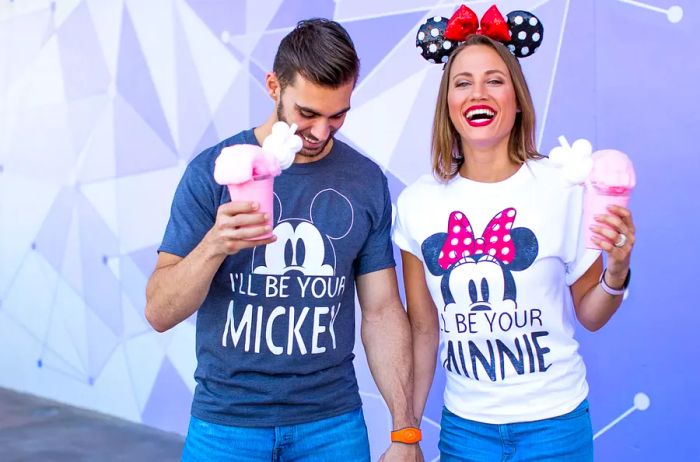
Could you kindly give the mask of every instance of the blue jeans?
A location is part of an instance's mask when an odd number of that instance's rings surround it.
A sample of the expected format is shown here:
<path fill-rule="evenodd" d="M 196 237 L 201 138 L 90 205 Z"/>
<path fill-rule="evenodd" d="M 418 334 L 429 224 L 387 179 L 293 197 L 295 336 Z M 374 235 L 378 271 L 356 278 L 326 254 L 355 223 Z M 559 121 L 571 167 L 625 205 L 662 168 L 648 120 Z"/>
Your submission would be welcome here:
<path fill-rule="evenodd" d="M 191 417 L 182 457 L 182 462 L 308 462 L 370 461 L 367 430 L 361 408 L 353 411 L 337 416 L 312 422 L 294 425 L 271 427 L 238 427 L 210 423 Z"/>
<path fill-rule="evenodd" d="M 588 403 L 585 399 L 575 410 L 558 417 L 536 421 L 498 425 L 477 422 L 461 418 L 444 408 L 442 416 L 439 447 L 442 462 L 465 462 L 469 461 L 482 462 L 528 461 L 585 462 L 593 461 L 593 437 Z"/>

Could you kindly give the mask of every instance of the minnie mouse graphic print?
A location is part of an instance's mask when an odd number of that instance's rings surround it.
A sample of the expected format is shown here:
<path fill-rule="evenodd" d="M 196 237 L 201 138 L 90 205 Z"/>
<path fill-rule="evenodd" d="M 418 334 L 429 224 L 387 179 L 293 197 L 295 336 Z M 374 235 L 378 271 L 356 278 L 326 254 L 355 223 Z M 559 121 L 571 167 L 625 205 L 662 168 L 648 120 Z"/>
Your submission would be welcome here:
<path fill-rule="evenodd" d="M 515 209 L 509 208 L 496 215 L 488 224 L 483 237 L 475 238 L 470 224 L 466 216 L 460 212 L 453 212 L 450 216 L 448 227 L 448 235 L 439 256 L 438 262 L 442 268 L 446 269 L 461 258 L 479 254 L 487 254 L 500 259 L 505 264 L 509 264 L 514 255 L 514 246 L 509 232 L 512 228 L 516 213 Z"/>

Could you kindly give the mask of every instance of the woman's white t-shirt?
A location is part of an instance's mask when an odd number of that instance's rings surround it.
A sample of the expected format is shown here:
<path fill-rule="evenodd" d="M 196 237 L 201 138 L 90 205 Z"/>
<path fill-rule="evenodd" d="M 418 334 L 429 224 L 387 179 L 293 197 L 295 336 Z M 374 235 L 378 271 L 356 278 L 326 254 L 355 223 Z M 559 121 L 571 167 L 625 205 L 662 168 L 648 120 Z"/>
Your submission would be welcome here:
<path fill-rule="evenodd" d="M 537 420 L 562 415 L 574 409 L 587 395 L 586 370 L 573 335 L 575 318 L 569 286 L 575 282 L 599 256 L 601 252 L 586 249 L 582 237 L 582 187 L 568 185 L 548 159 L 527 161 L 511 178 L 495 183 L 480 183 L 457 176 L 444 185 L 427 174 L 404 190 L 399 197 L 393 235 L 396 245 L 422 260 L 429 290 L 439 313 L 441 345 L 440 360 L 447 377 L 444 399 L 447 409 L 464 418 L 496 424 Z"/>

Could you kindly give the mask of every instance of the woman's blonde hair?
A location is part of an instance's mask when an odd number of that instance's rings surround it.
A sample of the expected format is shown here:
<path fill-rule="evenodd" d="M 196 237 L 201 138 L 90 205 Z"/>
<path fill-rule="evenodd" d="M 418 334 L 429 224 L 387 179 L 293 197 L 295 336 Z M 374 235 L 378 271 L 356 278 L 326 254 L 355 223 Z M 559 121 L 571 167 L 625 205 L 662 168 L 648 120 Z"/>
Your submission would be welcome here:
<path fill-rule="evenodd" d="M 526 160 L 541 157 L 535 147 L 535 114 L 534 107 L 528 86 L 517 58 L 513 56 L 503 44 L 482 35 L 472 34 L 453 51 L 444 69 L 437 98 L 433 124 L 432 139 L 432 167 L 434 175 L 441 181 L 445 182 L 452 178 L 456 175 L 464 161 L 460 136 L 449 117 L 448 98 L 451 68 L 457 56 L 465 49 L 470 46 L 480 45 L 489 47 L 497 52 L 506 65 L 515 91 L 517 106 L 520 110 L 516 115 L 514 125 L 511 131 L 508 146 L 508 153 L 511 160 L 518 164 L 523 164 Z"/>

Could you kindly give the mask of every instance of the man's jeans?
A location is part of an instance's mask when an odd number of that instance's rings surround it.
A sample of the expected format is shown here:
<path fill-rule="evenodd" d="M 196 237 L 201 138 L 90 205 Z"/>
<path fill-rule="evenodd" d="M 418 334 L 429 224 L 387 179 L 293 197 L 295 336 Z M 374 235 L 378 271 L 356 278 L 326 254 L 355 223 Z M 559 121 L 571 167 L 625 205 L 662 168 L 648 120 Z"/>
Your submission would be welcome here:
<path fill-rule="evenodd" d="M 191 416 L 191 418 L 182 458 L 183 462 L 352 462 L 365 462 L 370 460 L 367 430 L 361 408 L 338 416 L 302 424 L 273 427 L 238 427 L 209 423 Z"/>

